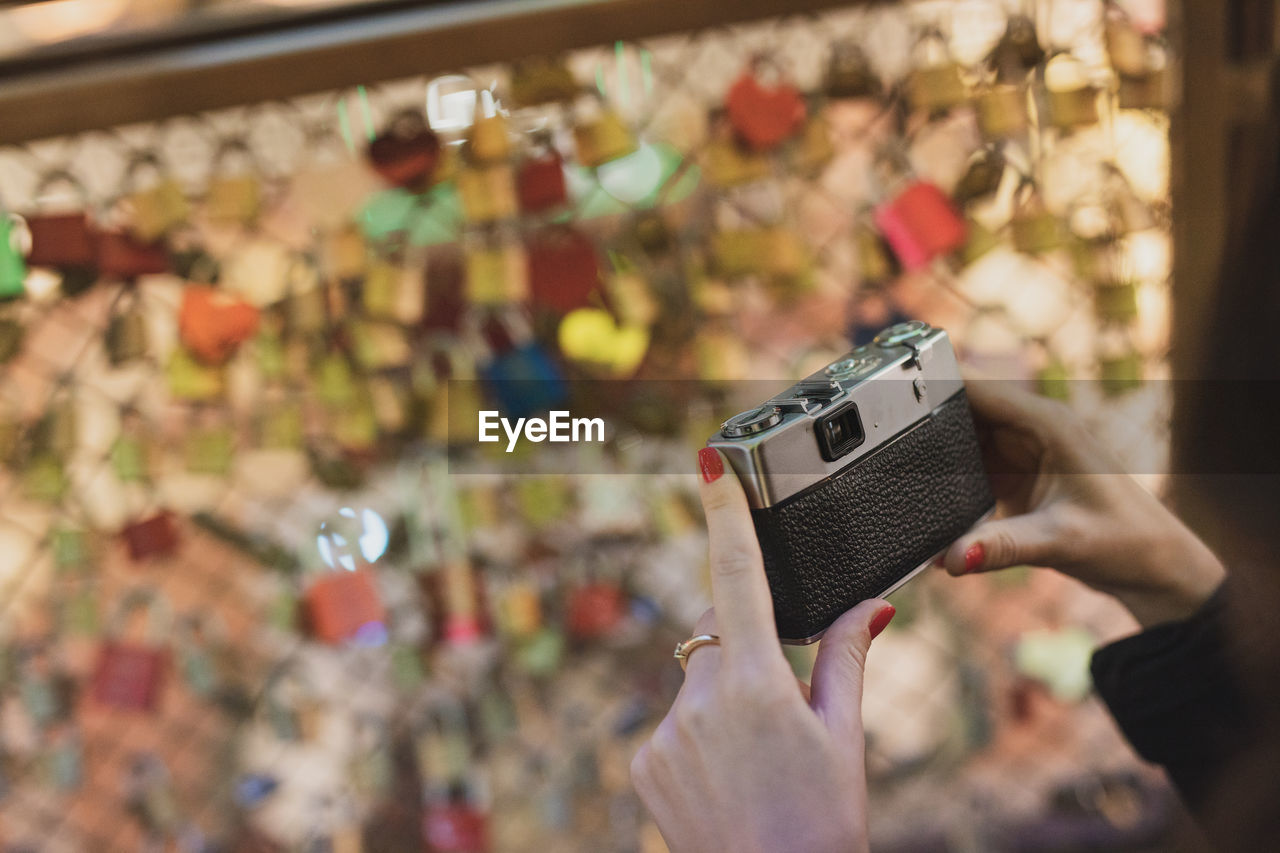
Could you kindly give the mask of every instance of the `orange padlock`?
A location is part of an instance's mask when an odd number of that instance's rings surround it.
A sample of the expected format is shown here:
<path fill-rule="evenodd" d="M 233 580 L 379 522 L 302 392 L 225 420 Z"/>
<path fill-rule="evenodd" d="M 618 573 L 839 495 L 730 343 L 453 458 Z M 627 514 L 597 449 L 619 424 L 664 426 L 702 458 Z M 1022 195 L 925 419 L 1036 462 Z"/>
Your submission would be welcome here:
<path fill-rule="evenodd" d="M 259 313 L 257 308 L 215 287 L 190 285 L 184 289 L 178 320 L 180 337 L 185 347 L 203 363 L 209 365 L 220 365 L 225 363 L 242 343 L 256 335 L 259 322 Z"/>

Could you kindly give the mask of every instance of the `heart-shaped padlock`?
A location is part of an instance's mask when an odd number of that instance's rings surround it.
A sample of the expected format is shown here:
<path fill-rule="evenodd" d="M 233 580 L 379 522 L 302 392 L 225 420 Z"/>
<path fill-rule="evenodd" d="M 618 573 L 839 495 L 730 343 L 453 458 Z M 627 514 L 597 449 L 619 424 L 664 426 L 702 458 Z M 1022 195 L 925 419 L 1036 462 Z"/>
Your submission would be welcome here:
<path fill-rule="evenodd" d="M 367 154 L 372 168 L 391 185 L 408 189 L 420 189 L 426 184 L 439 162 L 441 147 L 439 137 L 430 127 L 425 116 L 418 110 L 404 110 L 393 117 L 386 128 L 369 143 Z"/>
<path fill-rule="evenodd" d="M 780 81 L 768 86 L 762 83 L 758 75 L 762 63 L 757 62 L 753 67 L 739 77 L 727 94 L 725 105 L 728 118 L 738 138 L 752 151 L 766 151 L 774 148 L 797 133 L 804 124 L 806 113 L 805 102 L 798 89 L 788 82 Z"/>

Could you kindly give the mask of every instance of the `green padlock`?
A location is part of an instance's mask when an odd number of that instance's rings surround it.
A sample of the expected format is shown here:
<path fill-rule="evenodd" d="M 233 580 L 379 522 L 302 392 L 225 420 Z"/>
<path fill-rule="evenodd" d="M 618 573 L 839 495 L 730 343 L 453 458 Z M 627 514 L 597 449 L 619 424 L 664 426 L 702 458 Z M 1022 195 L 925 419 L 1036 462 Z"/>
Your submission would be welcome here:
<path fill-rule="evenodd" d="M 1098 318 L 1105 321 L 1128 322 L 1137 318 L 1139 311 L 1136 285 L 1133 281 L 1100 283 L 1095 286 L 1095 310 Z"/>
<path fill-rule="evenodd" d="M 173 351 L 166 369 L 170 391 L 177 398 L 189 401 L 207 401 L 214 400 L 222 396 L 225 390 L 225 377 L 222 368 L 202 365 L 185 349 L 178 347 Z"/>
<path fill-rule="evenodd" d="M 22 252 L 18 244 L 18 233 L 15 226 L 22 221 L 13 215 L 0 214 L 0 301 L 19 299 L 25 295 L 26 267 Z"/>
<path fill-rule="evenodd" d="M 86 535 L 83 530 L 66 525 L 57 525 L 50 531 L 49 544 L 56 569 L 60 572 L 70 572 L 88 568 L 92 561 L 92 552 Z"/>
<path fill-rule="evenodd" d="M 110 462 L 117 477 L 123 482 L 146 482 L 149 478 L 148 446 L 140 436 L 123 432 L 113 443 L 109 453 Z"/>
<path fill-rule="evenodd" d="M 58 503 L 66 491 L 67 479 L 61 461 L 54 456 L 46 453 L 32 458 L 23 472 L 22 479 L 24 493 L 31 499 L 48 503 Z"/>
<path fill-rule="evenodd" d="M 342 353 L 331 351 L 321 359 L 315 370 L 316 395 L 325 406 L 333 408 L 340 408 L 352 405 L 358 396 L 358 388 L 352 367 L 348 359 Z"/>
<path fill-rule="evenodd" d="M 100 632 L 99 593 L 92 584 L 82 583 L 65 598 L 61 605 L 60 621 L 63 628 L 67 633 L 84 637 L 97 636 Z"/>
<path fill-rule="evenodd" d="M 1099 364 L 1103 392 L 1109 396 L 1116 396 L 1138 388 L 1143 384 L 1143 367 L 1141 355 L 1131 351 L 1115 355 L 1105 356 L 1100 359 Z"/>
<path fill-rule="evenodd" d="M 1056 359 L 1052 359 L 1036 373 L 1036 386 L 1039 393 L 1048 398 L 1063 401 L 1069 400 L 1070 396 L 1068 374 L 1065 364 Z"/>

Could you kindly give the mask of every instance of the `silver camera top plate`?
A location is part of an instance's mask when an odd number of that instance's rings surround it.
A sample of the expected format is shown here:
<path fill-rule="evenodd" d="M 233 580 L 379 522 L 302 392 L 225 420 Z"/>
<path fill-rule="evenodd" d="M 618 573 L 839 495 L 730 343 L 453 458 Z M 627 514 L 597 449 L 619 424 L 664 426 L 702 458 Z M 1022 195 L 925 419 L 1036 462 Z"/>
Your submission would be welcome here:
<path fill-rule="evenodd" d="M 859 347 L 764 403 L 727 421 L 707 443 L 721 451 L 736 471 L 753 509 L 776 505 L 844 470 L 927 416 L 964 387 L 959 367 L 947 333 L 916 320 L 884 329 L 871 344 Z M 861 442 L 832 460 L 825 457 L 817 426 L 852 401 L 863 430 Z"/>

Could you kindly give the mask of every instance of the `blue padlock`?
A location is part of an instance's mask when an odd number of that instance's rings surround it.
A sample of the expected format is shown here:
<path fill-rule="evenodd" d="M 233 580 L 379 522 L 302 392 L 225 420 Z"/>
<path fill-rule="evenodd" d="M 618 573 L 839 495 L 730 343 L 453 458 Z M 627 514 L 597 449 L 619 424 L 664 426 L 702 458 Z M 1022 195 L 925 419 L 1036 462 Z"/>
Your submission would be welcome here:
<path fill-rule="evenodd" d="M 504 417 L 523 418 L 545 412 L 566 402 L 568 398 L 568 386 L 561 368 L 542 345 L 537 342 L 521 318 L 494 315 L 484 329 L 484 337 L 491 354 L 489 359 L 481 365 L 478 372 L 491 397 L 499 406 Z"/>

